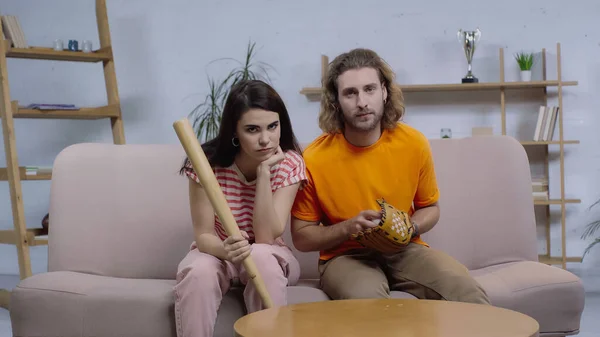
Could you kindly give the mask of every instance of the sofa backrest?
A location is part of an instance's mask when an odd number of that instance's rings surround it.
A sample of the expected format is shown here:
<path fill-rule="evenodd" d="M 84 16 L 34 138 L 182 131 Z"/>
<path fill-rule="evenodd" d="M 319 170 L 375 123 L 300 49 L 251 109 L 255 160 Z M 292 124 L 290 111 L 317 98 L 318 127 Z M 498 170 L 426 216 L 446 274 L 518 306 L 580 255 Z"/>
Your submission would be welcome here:
<path fill-rule="evenodd" d="M 440 193 L 441 218 L 432 231 L 423 235 L 423 239 L 433 247 L 447 252 L 472 270 L 504 262 L 520 260 L 538 260 L 535 215 L 532 195 L 531 174 L 528 158 L 522 145 L 511 136 L 478 136 L 453 139 L 436 139 L 430 141 L 432 149 Z"/>
<path fill-rule="evenodd" d="M 193 239 L 188 193 L 188 179 L 178 174 L 185 155 L 181 145 L 119 145 L 95 143 L 73 145 L 63 150 L 55 160 L 51 187 L 48 271 L 66 270 L 118 277 L 174 279 L 178 264 L 188 251 Z M 484 136 L 475 138 L 431 140 L 441 197 L 441 218 L 437 226 L 423 237 L 431 246 L 449 253 L 471 269 L 514 260 L 537 260 L 537 253 L 529 165 L 524 148 L 514 138 L 499 136 Z M 302 269 L 302 278 L 317 278 L 318 252 L 304 253 L 297 251 L 293 246 L 288 227 L 283 237 L 299 259 Z"/>
<path fill-rule="evenodd" d="M 117 277 L 174 279 L 178 264 L 188 251 L 193 238 L 188 195 L 188 179 L 178 173 L 186 154 L 180 145 L 123 145 L 87 143 L 73 145 L 63 150 L 55 160 L 51 185 L 48 271 L 63 270 L 76 271 Z"/>
<path fill-rule="evenodd" d="M 48 271 L 69 270 L 116 277 L 174 279 L 178 264 L 188 251 L 194 239 L 190 214 L 187 177 L 179 175 L 179 169 L 186 155 L 181 145 L 124 145 L 85 143 L 70 146 L 60 152 L 54 162 L 51 186 Z M 318 253 L 301 253 L 294 249 L 288 230 L 283 238 L 297 255 L 301 264 L 303 278 L 316 278 Z"/>

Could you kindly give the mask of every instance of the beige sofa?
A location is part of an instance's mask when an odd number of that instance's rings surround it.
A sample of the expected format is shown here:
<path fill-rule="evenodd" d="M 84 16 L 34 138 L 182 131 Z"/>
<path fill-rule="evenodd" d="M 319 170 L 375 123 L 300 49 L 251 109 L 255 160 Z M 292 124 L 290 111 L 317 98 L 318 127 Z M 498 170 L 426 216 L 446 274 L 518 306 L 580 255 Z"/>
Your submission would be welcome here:
<path fill-rule="evenodd" d="M 66 149 L 56 158 L 52 180 L 50 212 L 49 272 L 35 275 L 22 281 L 12 292 L 10 310 L 14 336 L 175 336 L 172 289 L 177 265 L 186 252 L 192 239 L 187 192 L 187 179 L 177 174 L 185 154 L 179 145 L 140 145 L 78 144 Z M 537 248 L 528 160 L 522 146 L 512 138 L 496 136 L 431 141 L 441 192 L 442 215 L 438 226 L 424 237 L 433 246 L 447 252 L 465 264 L 487 291 L 494 305 L 520 311 L 538 320 L 542 335 L 565 335 L 578 333 L 584 302 L 584 290 L 579 279 L 567 271 L 537 262 Z M 329 300 L 317 287 L 317 253 L 295 253 L 302 265 L 302 281 L 288 290 L 290 303 Z M 219 311 L 215 336 L 232 336 L 232 324 L 245 313 L 239 288 L 226 295 Z M 404 293 L 394 292 L 393 297 L 412 297 Z M 285 238 L 291 243 L 288 231 Z"/>

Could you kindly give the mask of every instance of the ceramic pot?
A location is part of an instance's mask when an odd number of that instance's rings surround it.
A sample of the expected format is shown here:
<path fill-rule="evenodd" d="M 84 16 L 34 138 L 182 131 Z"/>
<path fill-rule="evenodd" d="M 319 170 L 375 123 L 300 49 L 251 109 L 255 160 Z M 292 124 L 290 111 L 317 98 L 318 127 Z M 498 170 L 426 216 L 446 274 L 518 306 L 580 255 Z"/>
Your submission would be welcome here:
<path fill-rule="evenodd" d="M 521 81 L 526 82 L 531 81 L 531 70 L 522 70 L 521 73 Z"/>

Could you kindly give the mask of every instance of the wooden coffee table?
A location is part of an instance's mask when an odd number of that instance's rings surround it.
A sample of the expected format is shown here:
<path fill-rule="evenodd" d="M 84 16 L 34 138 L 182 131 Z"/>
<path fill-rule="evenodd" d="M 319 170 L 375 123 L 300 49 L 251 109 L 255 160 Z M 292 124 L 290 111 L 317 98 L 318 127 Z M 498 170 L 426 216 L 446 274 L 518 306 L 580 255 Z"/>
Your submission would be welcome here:
<path fill-rule="evenodd" d="M 408 299 L 359 299 L 305 303 L 272 308 L 252 313 L 241 318 L 233 325 L 236 337 L 281 337 L 358 336 L 362 337 L 369 336 L 385 337 L 390 336 L 424 336 L 429 337 L 438 336 L 483 337 L 487 336 L 524 337 L 538 336 L 539 326 L 537 321 L 526 315 L 513 311 L 497 307 L 455 302 Z"/>

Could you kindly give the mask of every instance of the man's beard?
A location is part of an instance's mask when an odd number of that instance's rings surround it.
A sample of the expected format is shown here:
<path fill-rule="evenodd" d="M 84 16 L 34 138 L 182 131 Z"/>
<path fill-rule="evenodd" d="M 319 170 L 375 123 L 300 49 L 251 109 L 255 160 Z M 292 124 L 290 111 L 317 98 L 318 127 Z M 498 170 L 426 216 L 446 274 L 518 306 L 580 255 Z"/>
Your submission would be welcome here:
<path fill-rule="evenodd" d="M 381 121 L 383 116 L 383 112 L 378 113 L 372 110 L 366 111 L 362 110 L 357 113 L 358 114 L 367 112 L 372 114 L 372 119 L 368 121 L 360 121 L 360 117 L 353 115 L 352 117 L 348 117 L 344 114 L 343 116 L 346 126 L 346 128 L 350 129 L 354 131 L 361 131 L 366 132 L 371 131 L 380 126 Z"/>

